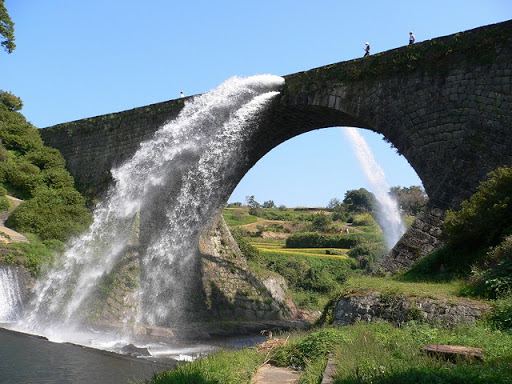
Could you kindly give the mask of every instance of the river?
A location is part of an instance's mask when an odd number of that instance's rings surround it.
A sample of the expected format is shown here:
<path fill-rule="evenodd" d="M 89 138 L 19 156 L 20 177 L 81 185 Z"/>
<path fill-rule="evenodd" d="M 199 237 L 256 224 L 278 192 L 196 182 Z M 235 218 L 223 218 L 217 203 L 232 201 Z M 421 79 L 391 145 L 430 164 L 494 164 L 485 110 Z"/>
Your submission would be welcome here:
<path fill-rule="evenodd" d="M 194 344 L 182 344 L 173 349 L 166 346 L 150 348 L 153 358 L 136 358 L 101 350 L 68 343 L 54 343 L 38 336 L 24 334 L 0 327 L 0 384 L 31 384 L 49 383 L 54 384 L 76 383 L 85 384 L 122 384 L 143 381 L 152 377 L 153 373 L 171 369 L 177 365 L 180 358 L 193 357 L 203 354 L 214 352 L 220 348 L 237 349 L 252 345 L 265 339 L 259 336 L 233 338 Z"/>

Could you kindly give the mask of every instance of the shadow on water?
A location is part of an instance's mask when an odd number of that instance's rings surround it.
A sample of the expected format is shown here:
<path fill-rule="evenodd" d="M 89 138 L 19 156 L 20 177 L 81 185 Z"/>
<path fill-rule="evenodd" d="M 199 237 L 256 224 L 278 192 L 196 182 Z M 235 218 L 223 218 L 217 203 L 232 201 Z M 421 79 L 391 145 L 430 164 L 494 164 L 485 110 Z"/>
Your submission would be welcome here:
<path fill-rule="evenodd" d="M 152 377 L 154 373 L 170 369 L 176 366 L 177 362 L 170 359 L 158 362 L 140 358 L 133 358 L 113 353 L 66 343 L 54 343 L 40 337 L 20 333 L 0 328 L 0 383 L 84 383 L 88 384 L 99 383 L 125 383 L 148 379 Z"/>

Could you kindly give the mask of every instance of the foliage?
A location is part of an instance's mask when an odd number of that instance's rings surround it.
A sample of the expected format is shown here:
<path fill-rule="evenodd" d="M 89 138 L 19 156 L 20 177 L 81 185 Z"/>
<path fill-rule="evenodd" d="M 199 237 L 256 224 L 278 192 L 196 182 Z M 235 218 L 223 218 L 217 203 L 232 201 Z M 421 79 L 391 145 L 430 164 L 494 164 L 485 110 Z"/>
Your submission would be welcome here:
<path fill-rule="evenodd" d="M 306 308 L 316 310 L 320 310 L 329 296 L 341 288 L 342 284 L 346 281 L 349 272 L 354 266 L 352 259 L 337 257 L 320 257 L 310 256 L 306 253 L 294 255 L 284 254 L 280 252 L 272 251 L 268 251 L 260 249 L 258 258 L 251 260 L 250 266 L 253 270 L 260 269 L 273 272 L 283 276 L 287 284 L 294 302 L 299 308 Z"/>
<path fill-rule="evenodd" d="M 57 240 L 51 240 L 41 241 L 36 235 L 27 235 L 30 242 L 28 243 L 24 243 L 0 244 L 0 262 L 2 263 L 23 265 L 29 270 L 32 275 L 37 276 L 41 271 L 53 264 L 57 255 L 63 251 L 65 244 Z"/>
<path fill-rule="evenodd" d="M 38 234 L 43 240 L 54 239 L 65 241 L 84 230 L 90 223 L 91 219 L 90 215 L 85 205 L 85 199 L 74 189 L 68 187 L 60 189 L 39 189 L 35 197 L 19 205 L 9 217 L 5 224 L 21 232 L 26 232 Z"/>
<path fill-rule="evenodd" d="M 268 200 L 263 203 L 262 208 L 267 209 L 272 209 L 276 208 L 276 206 L 273 200 Z"/>
<path fill-rule="evenodd" d="M 332 219 L 331 216 L 324 213 L 318 213 L 313 215 L 311 226 L 314 231 L 324 232 L 328 231 L 329 228 L 332 223 Z"/>
<path fill-rule="evenodd" d="M 512 294 L 512 235 L 506 238 L 500 245 L 490 250 L 483 259 L 474 265 L 469 283 L 473 290 L 473 293 L 484 297 L 494 299 Z"/>
<path fill-rule="evenodd" d="M 479 383 L 508 383 L 512 378 L 509 364 L 512 357 L 512 338 L 499 332 L 494 332 L 487 328 L 478 326 L 468 327 L 463 326 L 447 329 L 411 323 L 401 328 L 396 328 L 387 323 L 357 324 L 343 329 L 346 342 L 339 343 L 335 353 L 337 357 L 335 382 L 352 383 Z M 442 344 L 463 345 L 482 348 L 485 356 L 483 362 L 470 363 L 461 359 L 454 363 L 448 360 L 431 358 L 421 352 L 421 348 L 429 344 Z"/>
<path fill-rule="evenodd" d="M 488 174 L 490 178 L 480 183 L 476 193 L 462 203 L 460 211 L 449 210 L 446 214 L 443 233 L 448 243 L 454 246 L 464 249 L 470 249 L 476 247 L 495 246 L 503 236 L 509 234 L 512 230 L 512 167 L 501 167 Z"/>
<path fill-rule="evenodd" d="M 24 117 L 20 113 L 9 111 L 7 107 L 0 103 L 0 139 L 5 149 L 9 150 L 16 156 L 20 156 L 33 149 L 41 148 L 44 145 L 37 129 L 27 122 Z"/>
<path fill-rule="evenodd" d="M 494 305 L 494 309 L 490 315 L 488 320 L 493 327 L 497 329 L 504 330 L 512 330 L 512 294 L 502 298 L 495 301 Z"/>
<path fill-rule="evenodd" d="M 258 218 L 249 214 L 246 209 L 238 208 L 228 208 L 223 210 L 223 216 L 228 226 L 233 227 L 244 225 L 256 222 Z"/>
<path fill-rule="evenodd" d="M 9 15 L 5 6 L 5 0 L 0 0 L 0 34 L 5 40 L 0 43 L 4 48 L 7 53 L 11 54 L 16 47 L 14 42 L 15 38 L 14 33 L 14 24 L 11 19 Z"/>
<path fill-rule="evenodd" d="M 349 212 L 356 213 L 363 213 L 372 212 L 375 210 L 377 202 L 375 196 L 364 188 L 361 188 L 357 190 L 348 190 L 345 194 L 343 202 Z"/>
<path fill-rule="evenodd" d="M 378 242 L 382 238 L 378 234 L 372 233 L 358 233 L 336 234 L 323 234 L 315 232 L 309 232 L 305 233 L 295 233 L 286 239 L 286 248 L 293 248 L 350 248 L 362 243 L 367 243 Z"/>
<path fill-rule="evenodd" d="M 405 187 L 396 186 L 391 188 L 390 191 L 391 195 L 394 196 L 397 201 L 399 206 L 404 213 L 413 216 L 417 216 L 425 206 L 428 201 L 428 197 L 424 190 L 421 186 L 417 186 Z"/>
<path fill-rule="evenodd" d="M 352 225 L 355 226 L 378 226 L 378 224 L 371 214 L 367 213 L 362 213 L 364 214 L 359 214 L 354 216 L 353 218 Z"/>
<path fill-rule="evenodd" d="M 244 236 L 244 232 L 238 229 L 231 231 L 234 238 L 237 243 L 240 250 L 244 256 L 248 260 L 255 260 L 259 258 L 259 252 Z"/>
<path fill-rule="evenodd" d="M 233 352 L 222 351 L 215 354 L 200 358 L 192 362 L 178 365 L 174 370 L 154 374 L 153 378 L 146 383 L 150 384 L 163 384 L 167 383 L 178 384 L 194 384 L 221 383 L 230 384 L 249 383 L 252 376 L 258 367 L 263 361 L 264 357 L 253 350 L 247 349 L 241 351 Z"/>
<path fill-rule="evenodd" d="M 385 255 L 387 251 L 387 248 L 384 242 L 375 242 L 371 243 L 362 243 L 352 247 L 348 253 L 349 257 L 356 259 L 359 270 L 360 269 L 370 272 L 375 264 L 382 259 L 383 255 Z"/>
<path fill-rule="evenodd" d="M 326 359 L 328 355 L 333 349 L 335 345 L 346 340 L 341 330 L 334 328 L 326 328 L 312 332 L 297 340 L 288 344 L 276 351 L 270 360 L 274 365 L 284 367 L 290 367 L 294 369 L 304 370 L 311 361 L 318 359 Z"/>
<path fill-rule="evenodd" d="M 18 111 L 22 109 L 23 107 L 23 103 L 21 99 L 10 92 L 4 91 L 5 90 L 0 90 L 0 104 L 2 104 L 6 106 L 10 111 Z"/>
<path fill-rule="evenodd" d="M 37 234 L 42 240 L 56 239 L 64 241 L 84 230 L 90 223 L 92 214 L 86 209 L 84 198 L 75 190 L 73 178 L 65 168 L 65 160 L 57 150 L 45 146 L 37 129 L 27 122 L 21 113 L 9 110 L 5 105 L 0 104 L 0 148 L 5 154 L 0 164 L 0 180 L 11 195 L 26 200 L 11 213 L 6 223 L 10 227 L 20 232 Z"/>

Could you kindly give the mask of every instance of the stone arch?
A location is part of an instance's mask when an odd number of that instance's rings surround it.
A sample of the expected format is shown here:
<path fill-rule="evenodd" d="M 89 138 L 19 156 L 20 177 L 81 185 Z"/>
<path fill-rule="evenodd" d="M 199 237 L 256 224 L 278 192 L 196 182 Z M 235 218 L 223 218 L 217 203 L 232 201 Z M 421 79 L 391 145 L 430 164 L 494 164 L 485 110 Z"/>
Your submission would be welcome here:
<path fill-rule="evenodd" d="M 290 138 L 315 129 L 337 126 L 352 126 L 370 129 L 383 135 L 412 166 L 420 178 L 430 199 L 427 207 L 388 256 L 381 267 L 389 271 L 407 268 L 417 259 L 441 244 L 440 235 L 444 213 L 448 208 L 455 208 L 475 191 L 478 184 L 492 170 L 501 165 L 512 165 L 512 91 L 512 21 L 497 24 L 396 49 L 376 55 L 326 66 L 285 76 L 285 84 L 279 95 L 253 126 L 246 141 L 247 159 L 232 158 L 236 168 L 226 181 L 222 191 L 225 201 L 246 172 L 271 149 Z M 136 150 L 140 142 L 153 134 L 161 124 L 177 115 L 183 106 L 183 98 L 126 111 L 46 128 L 40 132 L 45 142 L 61 151 L 82 190 L 97 195 L 109 183 L 109 170 L 130 157 Z"/>

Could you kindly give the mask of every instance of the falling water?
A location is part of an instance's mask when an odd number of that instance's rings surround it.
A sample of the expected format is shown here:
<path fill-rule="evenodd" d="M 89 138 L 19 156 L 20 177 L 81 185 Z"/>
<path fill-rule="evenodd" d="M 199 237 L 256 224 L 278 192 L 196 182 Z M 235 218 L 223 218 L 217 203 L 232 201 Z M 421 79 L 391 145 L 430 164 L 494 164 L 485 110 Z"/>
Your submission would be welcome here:
<path fill-rule="evenodd" d="M 277 92 L 284 82 L 283 78 L 271 75 L 262 75 L 248 78 L 233 77 L 214 90 L 186 102 L 178 117 L 162 126 L 151 139 L 142 144 L 131 160 L 111 172 L 115 181 L 106 199 L 97 206 L 93 215 L 93 223 L 88 232 L 71 243 L 59 267 L 52 270 L 44 280 L 38 282 L 34 290 L 38 293 L 29 316 L 23 321 L 22 328 L 37 329 L 40 334 L 42 328 L 60 328 L 79 323 L 90 297 L 102 278 L 111 271 L 132 240 L 135 218 L 139 212 L 141 229 L 146 225 L 141 262 L 142 280 L 140 294 L 144 311 L 143 321 L 154 324 L 166 324 L 178 321 L 183 298 L 182 288 L 188 279 L 184 275 L 194 260 L 201 230 L 223 202 L 225 182 L 231 175 L 233 158 L 245 158 L 243 141 L 249 134 L 250 123 Z"/>
<path fill-rule="evenodd" d="M 19 279 L 16 270 L 9 267 L 0 267 L 0 322 L 9 322 L 17 320 L 23 306 Z"/>
<path fill-rule="evenodd" d="M 371 185 L 380 208 L 377 219 L 382 228 L 387 247 L 391 249 L 405 232 L 405 228 L 402 221 L 397 202 L 389 193 L 390 187 L 386 180 L 385 174 L 383 170 L 377 162 L 371 150 L 364 139 L 359 133 L 356 128 L 344 127 L 342 129 L 348 139 L 349 139 L 360 164 L 365 174 Z"/>

